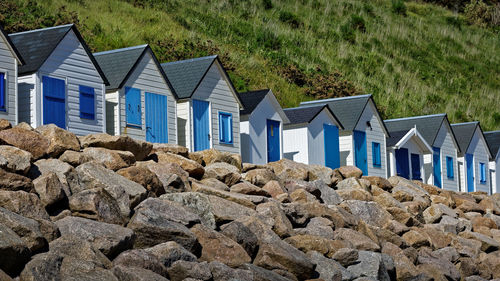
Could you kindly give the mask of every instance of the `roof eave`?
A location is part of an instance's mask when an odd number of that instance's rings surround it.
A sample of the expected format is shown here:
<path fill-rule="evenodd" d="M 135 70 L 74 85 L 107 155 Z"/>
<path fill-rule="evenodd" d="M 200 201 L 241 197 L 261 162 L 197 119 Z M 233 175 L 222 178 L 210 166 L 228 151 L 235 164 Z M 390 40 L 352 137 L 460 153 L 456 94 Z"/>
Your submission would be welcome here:
<path fill-rule="evenodd" d="M 18 62 L 22 65 L 26 64 L 25 63 L 25 62 L 21 55 L 13 43 L 8 35 L 2 27 L 1 25 L 0 28 L 0 33 L 1 35 L 7 43 L 7 44 L 9 48 L 16 58 Z"/>

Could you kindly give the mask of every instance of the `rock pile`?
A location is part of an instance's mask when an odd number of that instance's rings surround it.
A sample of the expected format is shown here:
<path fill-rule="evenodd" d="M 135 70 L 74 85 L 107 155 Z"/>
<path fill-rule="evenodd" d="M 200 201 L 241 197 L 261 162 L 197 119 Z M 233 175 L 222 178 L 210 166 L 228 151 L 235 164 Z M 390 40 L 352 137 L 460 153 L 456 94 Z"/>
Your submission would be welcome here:
<path fill-rule="evenodd" d="M 483 193 L 457 193 L 401 178 L 362 177 L 360 170 L 354 167 L 343 167 L 333 170 L 319 166 L 310 166 L 284 160 L 264 165 L 242 164 L 239 156 L 212 150 L 190 153 L 183 147 L 136 141 L 128 137 L 101 134 L 79 137 L 51 125 L 33 129 L 26 124 L 0 130 L 0 280 L 256 280 L 486 280 L 500 278 L 500 194 L 489 196 Z"/>

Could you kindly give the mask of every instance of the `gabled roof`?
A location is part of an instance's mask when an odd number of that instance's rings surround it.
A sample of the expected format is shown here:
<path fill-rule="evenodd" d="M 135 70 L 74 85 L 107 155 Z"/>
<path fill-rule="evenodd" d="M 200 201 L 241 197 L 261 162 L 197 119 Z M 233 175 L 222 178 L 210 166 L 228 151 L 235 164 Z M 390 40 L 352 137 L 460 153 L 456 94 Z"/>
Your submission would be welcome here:
<path fill-rule="evenodd" d="M 323 104 L 328 105 L 335 114 L 345 128 L 345 130 L 351 131 L 355 129 L 362 115 L 364 110 L 368 104 L 370 100 L 372 101 L 381 124 L 386 133 L 389 131 L 385 127 L 384 123 L 376 106 L 373 100 L 372 95 L 362 95 L 347 97 L 335 98 L 304 102 L 301 103 L 300 106 L 304 106 L 317 105 Z"/>
<path fill-rule="evenodd" d="M 485 132 L 484 135 L 490 150 L 492 154 L 492 158 L 496 158 L 498 155 L 499 150 L 500 146 L 500 131 L 491 131 L 489 132 Z"/>
<path fill-rule="evenodd" d="M 26 75 L 31 74 L 39 70 L 39 69 L 60 43 L 69 31 L 73 31 L 85 50 L 90 59 L 106 85 L 108 84 L 108 80 L 97 63 L 89 48 L 74 24 L 67 24 L 69 25 L 64 25 L 40 29 L 16 33 L 8 34 L 13 43 L 20 53 L 25 61 L 25 64 L 19 67 L 18 71 L 20 75 Z"/>
<path fill-rule="evenodd" d="M 285 124 L 290 122 L 287 116 L 284 112 L 274 94 L 270 89 L 262 89 L 264 90 L 259 90 L 246 92 L 242 93 L 237 93 L 240 99 L 243 106 L 243 110 L 240 110 L 240 116 L 251 115 L 253 112 L 264 99 L 268 96 L 277 113 L 279 114 Z"/>
<path fill-rule="evenodd" d="M 17 49 L 12 42 L 10 38 L 1 25 L 0 26 L 0 33 L 2 37 L 6 40 L 8 46 L 11 50 L 16 58 L 19 62 L 21 64 L 25 64 L 25 62 L 21 55 Z"/>
<path fill-rule="evenodd" d="M 116 90 L 122 88 L 141 60 L 146 53 L 149 51 L 162 76 L 171 90 L 174 96 L 177 97 L 176 93 L 152 50 L 148 44 L 136 46 L 94 53 L 95 58 L 103 70 L 109 81 L 109 85 L 106 90 Z"/>
<path fill-rule="evenodd" d="M 398 149 L 407 143 L 410 139 L 414 139 L 417 144 L 423 150 L 428 153 L 432 153 L 432 148 L 425 140 L 416 127 L 409 130 L 397 131 L 390 131 L 390 137 L 386 141 L 386 147 L 393 147 Z"/>
<path fill-rule="evenodd" d="M 330 109 L 327 105 L 315 105 L 311 106 L 302 106 L 294 108 L 288 108 L 283 110 L 290 121 L 288 125 L 298 124 L 309 123 L 314 120 L 316 116 L 322 112 L 325 108 L 332 115 L 334 119 L 338 124 L 340 129 L 344 129 L 342 124 L 335 115 Z"/>
<path fill-rule="evenodd" d="M 404 130 L 400 131 L 390 131 L 390 138 L 389 136 L 386 140 L 386 146 L 389 147 L 395 146 L 409 131 L 410 130 Z"/>
<path fill-rule="evenodd" d="M 480 134 L 486 145 L 486 148 L 490 159 L 492 156 L 489 147 L 482 130 L 480 126 L 480 122 L 476 121 L 471 122 L 461 123 L 451 124 L 452 129 L 455 135 L 461 151 L 464 155 L 467 152 L 476 130 L 476 128 L 479 128 Z"/>

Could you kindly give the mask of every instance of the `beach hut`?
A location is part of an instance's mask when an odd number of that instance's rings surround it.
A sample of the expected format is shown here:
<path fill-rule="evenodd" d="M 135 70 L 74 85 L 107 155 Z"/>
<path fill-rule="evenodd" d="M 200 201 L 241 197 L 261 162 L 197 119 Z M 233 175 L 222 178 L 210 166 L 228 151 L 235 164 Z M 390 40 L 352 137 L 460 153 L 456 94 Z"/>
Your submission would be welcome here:
<path fill-rule="evenodd" d="M 491 153 L 492 157 L 489 164 L 490 170 L 491 188 L 492 194 L 498 192 L 498 187 L 500 187 L 500 173 L 497 172 L 500 166 L 500 156 L 499 152 L 500 144 L 500 131 L 491 131 L 489 132 L 485 132 L 484 135 Z"/>

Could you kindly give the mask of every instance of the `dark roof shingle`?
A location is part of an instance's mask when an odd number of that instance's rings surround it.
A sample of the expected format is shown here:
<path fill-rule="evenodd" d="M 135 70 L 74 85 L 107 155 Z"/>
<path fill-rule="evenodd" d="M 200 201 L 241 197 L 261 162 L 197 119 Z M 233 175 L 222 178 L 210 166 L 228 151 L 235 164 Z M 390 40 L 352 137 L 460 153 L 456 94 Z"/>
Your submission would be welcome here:
<path fill-rule="evenodd" d="M 500 146 L 500 131 L 493 131 L 489 132 L 485 132 L 484 135 L 489 147 L 492 154 L 493 159 L 494 158 L 497 156 Z"/>
<path fill-rule="evenodd" d="M 461 151 L 464 153 L 466 152 L 473 137 L 475 132 L 476 127 L 478 126 L 479 122 L 466 122 L 468 123 L 451 124 L 451 126 Z"/>
<path fill-rule="evenodd" d="M 266 96 L 269 92 L 271 90 L 267 89 L 262 89 L 264 90 L 259 90 L 246 92 L 238 94 L 241 101 L 243 105 L 244 109 L 240 111 L 240 115 L 246 115 L 251 114 L 260 103 Z"/>
<path fill-rule="evenodd" d="M 389 136 L 386 140 L 386 146 L 389 147 L 395 146 L 411 129 L 409 130 L 393 131 L 389 131 L 390 137 Z"/>
<path fill-rule="evenodd" d="M 12 49 L 19 60 L 21 64 L 25 64 L 25 62 L 22 56 L 19 51 L 15 46 L 9 36 L 5 31 L 1 25 L 0 26 L 0 32 L 7 41 L 7 45 L 8 43 Z"/>
<path fill-rule="evenodd" d="M 317 105 L 319 106 L 314 106 L 290 108 L 284 109 L 284 111 L 290 122 L 289 124 L 295 124 L 308 123 L 312 121 L 325 107 L 328 107 L 325 105 Z"/>
<path fill-rule="evenodd" d="M 428 144 L 432 146 L 433 145 L 442 123 L 447 116 L 444 114 L 437 114 L 435 115 L 431 115 L 411 117 L 405 118 L 386 120 L 384 122 L 391 135 L 393 132 L 406 130 L 407 131 L 415 127 L 416 127 L 419 132 Z"/>

